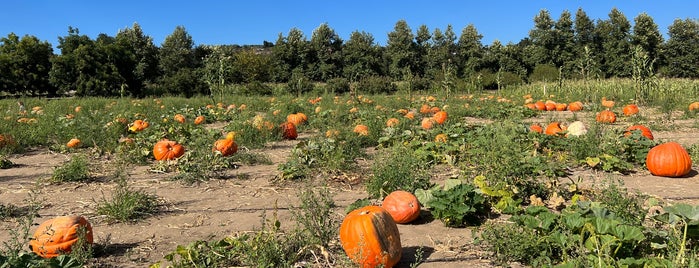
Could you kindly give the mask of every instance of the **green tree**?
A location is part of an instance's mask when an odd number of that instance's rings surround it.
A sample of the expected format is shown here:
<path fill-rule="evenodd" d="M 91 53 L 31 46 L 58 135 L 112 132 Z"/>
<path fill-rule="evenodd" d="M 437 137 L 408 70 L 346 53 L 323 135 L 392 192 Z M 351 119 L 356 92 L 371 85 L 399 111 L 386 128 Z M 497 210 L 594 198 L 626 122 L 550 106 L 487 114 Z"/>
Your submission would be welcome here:
<path fill-rule="evenodd" d="M 124 89 L 128 91 L 130 95 L 137 97 L 142 97 L 144 93 L 144 89 L 145 85 L 156 81 L 159 75 L 158 62 L 158 48 L 154 45 L 152 37 L 145 35 L 138 23 L 134 23 L 131 28 L 126 28 L 118 32 L 116 36 L 116 44 L 121 51 L 120 61 L 117 65 L 120 74 L 125 80 L 125 84 Z"/>
<path fill-rule="evenodd" d="M 413 75 L 421 77 L 425 77 L 429 71 L 432 60 L 429 55 L 431 51 L 434 44 L 434 38 L 426 24 L 422 24 L 418 29 L 415 36 L 415 60 L 413 70 L 414 70 Z M 441 34 L 441 31 L 436 27 L 435 33 Z"/>
<path fill-rule="evenodd" d="M 576 11 L 574 23 L 574 35 L 576 66 L 578 76 L 583 79 L 587 79 L 595 75 L 599 75 L 599 64 L 600 58 L 598 57 L 600 48 L 596 42 L 595 33 L 596 35 L 595 26 L 593 22 L 581 8 Z"/>
<path fill-rule="evenodd" d="M 364 78 L 372 76 L 380 76 L 386 74 L 382 67 L 382 56 L 380 48 L 375 42 L 373 37 L 370 33 L 355 31 L 352 32 L 348 41 L 344 44 L 343 51 L 344 57 L 343 76 L 351 81 L 358 81 Z"/>
<path fill-rule="evenodd" d="M 529 31 L 529 38 L 531 42 L 531 45 L 528 51 L 526 60 L 529 65 L 533 66 L 542 63 L 554 63 L 554 54 L 556 50 L 557 43 L 554 25 L 555 23 L 547 10 L 541 10 L 539 14 L 534 17 L 534 22 L 535 24 L 533 29 Z"/>
<path fill-rule="evenodd" d="M 603 59 L 601 67 L 602 72 L 608 77 L 630 77 L 631 73 L 631 67 L 630 65 L 632 53 L 630 42 L 630 34 L 631 26 L 628 20 L 618 9 L 614 8 L 609 14 L 609 18 L 606 20 L 599 21 L 596 30 L 602 50 Z"/>
<path fill-rule="evenodd" d="M 310 78 L 319 81 L 326 81 L 340 76 L 342 68 L 342 47 L 343 41 L 335 31 L 329 27 L 327 23 L 323 23 L 313 31 L 310 42 L 310 53 L 313 53 L 311 67 L 309 68 Z"/>
<path fill-rule="evenodd" d="M 395 25 L 393 31 L 388 33 L 386 53 L 390 63 L 389 68 L 389 73 L 392 78 L 400 80 L 407 75 L 411 76 L 415 75 L 416 51 L 416 45 L 414 36 L 410 28 L 405 20 L 399 20 Z"/>
<path fill-rule="evenodd" d="M 483 37 L 477 30 L 473 24 L 470 24 L 463 28 L 460 36 L 456 45 L 457 46 L 456 51 L 456 62 L 458 73 L 463 77 L 468 77 L 475 74 L 481 67 L 481 62 L 484 52 L 484 47 L 481 41 Z"/>
<path fill-rule="evenodd" d="M 272 55 L 274 62 L 274 66 L 273 79 L 278 82 L 287 82 L 290 78 L 292 72 L 303 72 L 307 69 L 308 63 L 307 61 L 309 45 L 302 31 L 297 28 L 292 28 L 289 32 L 287 38 L 280 34 L 272 50 Z"/>
<path fill-rule="evenodd" d="M 194 43 L 191 37 L 183 26 L 177 26 L 173 32 L 166 37 L 159 51 L 159 69 L 162 75 L 159 80 L 159 86 L 162 92 L 174 95 L 192 96 L 196 94 L 208 94 L 208 88 L 203 79 L 203 75 L 197 74 L 197 62 L 195 54 Z"/>
<path fill-rule="evenodd" d="M 566 77 L 570 77 L 575 68 L 575 38 L 573 26 L 573 22 L 570 11 L 564 10 L 556 23 L 554 24 L 555 42 L 556 43 L 553 55 L 553 63 L 557 66 L 561 67 Z"/>
<path fill-rule="evenodd" d="M 428 57 L 429 77 L 442 79 L 445 74 L 446 69 L 456 69 L 456 64 L 455 60 L 457 51 L 456 36 L 451 25 L 448 25 L 443 33 L 439 28 L 435 28 L 433 35 L 433 43 L 428 53 Z"/>
<path fill-rule="evenodd" d="M 0 90 L 12 94 L 28 94 L 33 95 L 42 94 L 55 95 L 56 91 L 49 83 L 48 75 L 51 68 L 51 64 L 50 59 L 53 55 L 53 50 L 50 44 L 33 36 L 25 35 L 21 39 L 13 33 L 9 33 L 7 37 L 0 38 Z"/>
<path fill-rule="evenodd" d="M 661 45 L 665 42 L 657 26 L 649 15 L 645 13 L 640 13 L 634 20 L 633 33 L 631 36 L 631 44 L 635 47 L 640 46 L 650 59 L 654 61 L 659 57 Z"/>
<path fill-rule="evenodd" d="M 669 27 L 668 40 L 665 45 L 664 51 L 665 75 L 672 77 L 691 78 L 699 78 L 699 21 L 687 19 L 676 19 Z"/>

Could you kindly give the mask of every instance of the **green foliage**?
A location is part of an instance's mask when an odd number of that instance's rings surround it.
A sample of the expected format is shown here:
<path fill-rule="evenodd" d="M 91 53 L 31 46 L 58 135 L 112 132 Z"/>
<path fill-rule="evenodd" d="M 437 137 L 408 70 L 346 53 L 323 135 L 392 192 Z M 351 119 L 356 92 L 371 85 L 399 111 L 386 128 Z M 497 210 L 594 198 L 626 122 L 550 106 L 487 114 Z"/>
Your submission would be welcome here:
<path fill-rule="evenodd" d="M 81 182 L 86 181 L 90 179 L 89 160 L 85 155 L 81 154 L 73 155 L 70 160 L 61 166 L 55 168 L 53 173 L 49 181 L 53 183 L 74 182 Z"/>
<path fill-rule="evenodd" d="M 142 190 L 135 190 L 130 187 L 124 179 L 120 179 L 116 187 L 111 195 L 111 200 L 108 200 L 104 195 L 100 201 L 97 201 L 97 213 L 106 216 L 108 221 L 115 222 L 131 222 L 146 218 L 157 212 L 159 205 L 159 198 Z"/>
<path fill-rule="evenodd" d="M 317 190 L 313 190 L 313 186 L 308 185 L 300 194 L 300 205 L 292 211 L 293 218 L 298 224 L 299 232 L 305 239 L 309 245 L 318 245 L 327 248 L 338 234 L 339 226 L 339 220 L 334 212 L 335 206 L 330 190 L 325 186 Z"/>
<path fill-rule="evenodd" d="M 432 185 L 428 173 L 428 163 L 421 161 L 416 156 L 414 152 L 408 148 L 400 146 L 394 146 L 379 153 L 375 158 L 372 166 L 373 176 L 366 181 L 366 188 L 370 196 L 377 198 L 385 196 L 396 190 L 404 190 L 409 192 L 413 192 L 418 189 L 429 189 Z"/>
<path fill-rule="evenodd" d="M 478 224 L 489 210 L 484 196 L 477 192 L 473 185 L 465 183 L 459 183 L 452 186 L 445 185 L 443 189 L 436 188 L 431 191 L 432 198 L 426 203 L 434 217 L 441 220 L 446 227 L 462 227 L 469 225 Z"/>
<path fill-rule="evenodd" d="M 559 75 L 559 70 L 557 67 L 550 64 L 537 64 L 534 68 L 532 72 L 529 77 L 529 82 L 540 82 L 538 81 L 551 82 L 558 81 Z"/>
<path fill-rule="evenodd" d="M 320 137 L 313 137 L 298 143 L 292 150 L 291 154 L 286 162 L 280 164 L 278 168 L 282 173 L 277 178 L 283 180 L 305 178 L 311 170 L 340 171 L 347 171 L 355 168 L 354 159 L 362 155 L 361 147 L 357 145 L 358 140 L 346 139 L 348 140 Z"/>
<path fill-rule="evenodd" d="M 397 88 L 389 77 L 379 76 L 369 76 L 363 78 L 359 80 L 355 86 L 358 94 L 390 94 L 396 92 Z"/>

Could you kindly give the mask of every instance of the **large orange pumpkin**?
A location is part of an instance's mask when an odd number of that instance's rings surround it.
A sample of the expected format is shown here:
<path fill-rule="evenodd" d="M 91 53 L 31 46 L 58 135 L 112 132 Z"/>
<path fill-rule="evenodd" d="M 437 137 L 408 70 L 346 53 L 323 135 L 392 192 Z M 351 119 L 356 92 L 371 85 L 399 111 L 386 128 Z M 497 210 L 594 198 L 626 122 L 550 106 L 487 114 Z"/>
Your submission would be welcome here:
<path fill-rule="evenodd" d="M 546 104 L 542 101 L 539 101 L 535 102 L 535 107 L 537 110 L 542 111 L 546 110 Z"/>
<path fill-rule="evenodd" d="M 564 131 L 559 122 L 552 122 L 548 124 L 544 132 L 547 135 L 558 135 L 562 132 Z"/>
<path fill-rule="evenodd" d="M 237 152 L 238 148 L 238 147 L 235 141 L 235 133 L 233 132 L 229 132 L 226 137 L 227 138 L 217 140 L 214 144 L 213 151 L 217 151 L 219 152 L 224 156 L 228 156 L 233 154 Z"/>
<path fill-rule="evenodd" d="M 177 142 L 166 139 L 162 139 L 154 145 L 153 154 L 156 160 L 172 160 L 178 158 L 184 154 L 185 150 L 183 145 Z"/>
<path fill-rule="evenodd" d="M 447 112 L 442 110 L 435 113 L 432 118 L 433 118 L 436 123 L 441 125 L 442 124 L 447 120 L 448 116 Z"/>
<path fill-rule="evenodd" d="M 641 135 L 653 141 L 654 137 L 650 129 L 647 127 L 643 125 L 632 125 L 627 128 L 625 134 L 623 135 L 627 136 L 631 135 L 631 132 L 635 130 L 637 130 L 641 132 Z"/>
<path fill-rule="evenodd" d="M 282 135 L 282 138 L 290 140 L 295 140 L 298 136 L 297 130 L 295 125 L 291 122 L 288 122 L 288 121 L 281 124 L 280 127 Z"/>
<path fill-rule="evenodd" d="M 575 112 L 576 111 L 581 111 L 583 109 L 583 105 L 582 102 L 578 101 L 576 101 L 568 104 L 568 110 L 571 111 Z"/>
<path fill-rule="evenodd" d="M 402 254 L 402 249 L 399 231 L 397 225 L 390 214 L 384 209 L 378 206 L 367 206 L 355 210 L 346 215 L 340 227 L 340 241 L 342 247 L 351 260 L 363 267 L 392 267 L 398 263 Z"/>
<path fill-rule="evenodd" d="M 596 115 L 596 121 L 602 123 L 615 123 L 616 121 L 616 114 L 613 112 L 609 110 L 603 110 Z"/>
<path fill-rule="evenodd" d="M 418 218 L 420 213 L 420 205 L 416 196 L 409 192 L 401 190 L 396 190 L 385 197 L 381 205 L 392 217 L 396 223 L 402 224 L 411 222 Z"/>
<path fill-rule="evenodd" d="M 182 114 L 177 114 L 174 116 L 174 120 L 180 123 L 185 123 L 186 119 L 185 118 Z"/>
<path fill-rule="evenodd" d="M 368 126 L 361 124 L 354 126 L 353 132 L 356 133 L 361 136 L 368 136 L 369 132 Z"/>
<path fill-rule="evenodd" d="M 649 171 L 655 176 L 672 177 L 681 177 L 686 175 L 691 171 L 692 163 L 691 158 L 687 152 L 679 143 L 673 142 L 668 142 L 656 146 L 649 150 L 646 160 L 646 165 Z"/>
<path fill-rule="evenodd" d="M 556 103 L 555 107 L 556 109 L 556 111 L 566 111 L 568 105 L 565 103 Z"/>
<path fill-rule="evenodd" d="M 83 216 L 62 216 L 46 220 L 40 224 L 29 243 L 31 250 L 43 258 L 52 258 L 64 254 L 70 253 L 74 244 L 80 239 L 79 228 L 84 226 L 85 230 L 84 238 L 88 244 L 93 244 L 93 231 L 89 222 Z"/>
<path fill-rule="evenodd" d="M 625 116 L 629 116 L 637 114 L 639 111 L 639 109 L 637 105 L 633 104 L 628 104 L 622 108 L 622 111 Z"/>
<path fill-rule="evenodd" d="M 287 121 L 295 125 L 293 126 L 298 126 L 304 123 L 304 116 L 303 116 L 298 113 L 293 113 L 295 114 L 291 114 L 287 115 Z"/>

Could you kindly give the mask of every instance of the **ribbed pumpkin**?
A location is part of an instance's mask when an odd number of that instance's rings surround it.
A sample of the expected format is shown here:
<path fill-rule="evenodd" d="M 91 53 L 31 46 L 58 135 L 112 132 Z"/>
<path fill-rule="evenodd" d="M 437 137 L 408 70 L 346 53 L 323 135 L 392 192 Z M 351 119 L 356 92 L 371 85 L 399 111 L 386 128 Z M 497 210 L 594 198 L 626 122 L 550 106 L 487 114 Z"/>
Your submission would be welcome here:
<path fill-rule="evenodd" d="M 646 160 L 646 165 L 649 171 L 655 176 L 672 177 L 681 177 L 686 175 L 691 171 L 692 163 L 691 158 L 687 152 L 679 143 L 673 142 L 668 142 L 656 146 L 649 150 Z"/>
<path fill-rule="evenodd" d="M 180 123 L 185 123 L 186 119 L 185 118 L 182 114 L 177 114 L 174 116 L 174 120 Z"/>
<path fill-rule="evenodd" d="M 442 110 L 435 113 L 432 118 L 433 118 L 436 123 L 441 125 L 442 124 L 447 120 L 448 116 L 447 112 Z"/>
<path fill-rule="evenodd" d="M 401 122 L 396 118 L 389 118 L 386 122 L 386 126 L 388 127 L 392 127 L 396 126 Z"/>
<path fill-rule="evenodd" d="M 213 151 L 217 151 L 219 152 L 224 156 L 228 156 L 233 154 L 237 152 L 238 148 L 238 146 L 235 141 L 235 132 L 229 132 L 225 138 L 217 140 L 214 144 Z"/>
<path fill-rule="evenodd" d="M 566 111 L 568 105 L 565 103 L 556 103 L 555 108 L 556 111 Z"/>
<path fill-rule="evenodd" d="M 29 242 L 30 249 L 43 258 L 51 258 L 56 257 L 62 254 L 66 254 L 72 252 L 72 246 L 79 240 L 79 227 L 85 227 L 85 239 L 88 244 L 93 244 L 93 231 L 89 222 L 83 216 L 62 216 L 46 220 L 38 226 L 32 238 Z"/>
<path fill-rule="evenodd" d="M 194 124 L 197 125 L 201 124 L 205 122 L 205 117 L 203 116 L 197 116 L 194 121 Z"/>
<path fill-rule="evenodd" d="M 435 123 L 436 123 L 434 119 L 430 117 L 427 117 L 422 119 L 421 124 L 422 129 L 427 130 L 429 130 L 433 128 Z"/>
<path fill-rule="evenodd" d="M 368 136 L 369 132 L 368 126 L 361 124 L 354 126 L 353 132 L 356 133 L 361 136 Z"/>
<path fill-rule="evenodd" d="M 416 196 L 409 192 L 401 190 L 397 190 L 392 192 L 387 196 L 384 199 L 381 205 L 392 217 L 396 223 L 403 224 L 411 222 L 418 218 L 420 214 L 420 205 Z"/>
<path fill-rule="evenodd" d="M 691 111 L 695 111 L 695 110 L 699 111 L 699 102 L 694 102 L 692 103 L 688 106 L 688 110 Z"/>
<path fill-rule="evenodd" d="M 546 104 L 542 101 L 538 101 L 534 103 L 536 109 L 540 111 L 542 111 L 546 110 Z"/>
<path fill-rule="evenodd" d="M 556 103 L 551 101 L 547 101 L 546 103 L 545 101 L 545 110 L 548 111 L 555 111 L 556 109 Z"/>
<path fill-rule="evenodd" d="M 280 127 L 282 135 L 282 138 L 289 140 L 295 140 L 298 136 L 297 130 L 295 125 L 291 122 L 288 122 L 288 121 L 281 124 Z"/>
<path fill-rule="evenodd" d="M 155 144 L 153 150 L 153 154 L 156 160 L 172 160 L 178 158 L 184 154 L 185 150 L 183 145 L 176 142 L 177 141 L 173 141 L 166 139 L 162 139 Z"/>
<path fill-rule="evenodd" d="M 340 227 L 340 238 L 341 246 L 352 261 L 365 268 L 382 266 L 389 268 L 397 264 L 400 260 L 402 253 L 402 249 L 399 231 L 397 225 L 390 214 L 384 209 L 378 206 L 366 206 L 355 210 L 346 215 Z"/>
<path fill-rule="evenodd" d="M 633 133 L 630 133 L 635 130 L 640 131 L 642 136 L 652 140 L 654 139 L 654 137 L 650 129 L 647 127 L 643 125 L 634 125 L 630 126 L 626 129 L 625 136 L 629 136 Z"/>
<path fill-rule="evenodd" d="M 568 110 L 571 111 L 576 112 L 574 111 L 579 111 L 583 110 L 583 106 L 582 102 L 578 101 L 576 101 L 568 104 Z"/>
<path fill-rule="evenodd" d="M 602 123 L 615 123 L 616 121 L 616 114 L 613 112 L 609 110 L 603 110 L 596 115 L 596 121 Z"/>
<path fill-rule="evenodd" d="M 67 142 L 66 146 L 70 148 L 75 148 L 81 145 L 81 141 L 80 140 L 76 138 L 72 138 Z"/>
<path fill-rule="evenodd" d="M 304 121 L 304 117 L 298 114 L 299 113 L 293 113 L 295 114 L 291 114 L 287 115 L 287 121 L 295 125 L 293 126 L 298 126 L 302 124 Z"/>
<path fill-rule="evenodd" d="M 533 132 L 542 133 L 543 133 L 543 129 L 542 126 L 537 123 L 533 123 L 535 124 L 530 125 L 529 130 Z"/>
<path fill-rule="evenodd" d="M 625 105 L 622 109 L 622 111 L 625 116 L 629 116 L 637 114 L 639 111 L 639 109 L 637 105 L 633 104 L 627 104 L 629 105 Z"/>
<path fill-rule="evenodd" d="M 564 131 L 559 122 L 552 122 L 548 124 L 544 132 L 547 135 L 558 135 L 562 132 Z"/>

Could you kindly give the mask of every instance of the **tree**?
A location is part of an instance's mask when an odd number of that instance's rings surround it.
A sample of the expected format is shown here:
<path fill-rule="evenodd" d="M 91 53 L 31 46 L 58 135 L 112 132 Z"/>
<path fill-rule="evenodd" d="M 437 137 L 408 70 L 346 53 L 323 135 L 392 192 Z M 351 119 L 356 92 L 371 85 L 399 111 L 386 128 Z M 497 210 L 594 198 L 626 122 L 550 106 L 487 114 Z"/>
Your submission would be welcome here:
<path fill-rule="evenodd" d="M 448 25 L 443 34 L 439 28 L 435 28 L 433 35 L 433 46 L 429 49 L 428 58 L 429 73 L 432 78 L 437 77 L 441 77 L 445 75 L 447 69 L 451 70 L 455 68 L 456 64 L 455 59 L 457 49 L 456 44 L 456 36 L 451 25 Z"/>
<path fill-rule="evenodd" d="M 535 23 L 534 28 L 529 31 L 529 38 L 531 42 L 531 48 L 528 55 L 527 62 L 533 66 L 542 63 L 554 63 L 554 54 L 557 44 L 556 35 L 554 31 L 554 22 L 547 10 L 541 10 L 539 14 L 533 18 Z"/>
<path fill-rule="evenodd" d="M 144 93 L 143 89 L 145 85 L 156 81 L 159 75 L 158 64 L 158 48 L 154 45 L 152 37 L 144 34 L 139 24 L 135 22 L 131 28 L 126 28 L 118 32 L 116 36 L 116 45 L 122 50 L 123 56 L 117 66 L 121 75 L 125 80 L 125 87 L 132 96 L 142 97 Z"/>
<path fill-rule="evenodd" d="M 51 64 L 50 59 L 53 55 L 53 50 L 50 44 L 33 36 L 25 35 L 21 39 L 13 33 L 9 33 L 7 37 L 0 38 L 0 90 L 12 94 L 29 94 L 33 95 L 42 94 L 55 95 L 55 88 L 50 85 L 48 75 L 51 68 Z"/>
<path fill-rule="evenodd" d="M 287 82 L 290 78 L 291 72 L 304 72 L 307 68 L 308 64 L 307 60 L 308 56 L 308 43 L 302 31 L 297 28 L 292 28 L 289 32 L 287 37 L 285 37 L 280 33 L 276 42 L 272 50 L 272 57 L 274 61 L 274 77 L 272 78 L 278 82 Z"/>
<path fill-rule="evenodd" d="M 392 78 L 400 80 L 406 75 L 411 76 L 415 75 L 416 51 L 416 45 L 414 36 L 406 21 L 404 20 L 399 20 L 395 25 L 393 31 L 388 33 L 386 52 L 388 58 L 390 62 L 389 69 L 389 73 Z"/>
<path fill-rule="evenodd" d="M 602 50 L 603 59 L 601 68 L 604 74 L 608 77 L 630 77 L 631 73 L 631 66 L 627 63 L 631 62 L 631 58 L 632 52 L 630 42 L 630 34 L 631 26 L 628 20 L 618 9 L 614 8 L 609 14 L 609 18 L 599 22 L 596 30 Z"/>
<path fill-rule="evenodd" d="M 198 75 L 196 72 L 197 64 L 194 47 L 194 43 L 191 37 L 183 26 L 177 26 L 173 32 L 165 38 L 159 52 L 159 69 L 162 74 L 159 81 L 159 85 L 165 93 L 176 95 L 192 96 L 196 94 L 209 94 L 208 89 L 202 78 L 203 75 Z"/>
<path fill-rule="evenodd" d="M 430 66 L 432 60 L 429 55 L 430 52 L 434 43 L 434 39 L 433 34 L 430 34 L 429 28 L 423 24 L 418 29 L 415 36 L 415 59 L 413 71 L 414 76 L 424 77 L 432 66 Z M 441 31 L 437 28 L 434 32 L 441 35 Z"/>
<path fill-rule="evenodd" d="M 313 55 L 314 63 L 310 71 L 313 75 L 309 78 L 320 81 L 326 81 L 340 76 L 342 68 L 342 45 L 343 41 L 333 29 L 329 27 L 327 23 L 323 23 L 317 28 L 313 32 L 310 42 L 310 51 Z"/>
<path fill-rule="evenodd" d="M 665 45 L 664 52 L 665 56 L 664 61 L 666 65 L 666 71 L 664 72 L 667 76 L 685 78 L 699 78 L 699 21 L 687 19 L 682 20 L 676 19 L 669 27 L 669 38 Z"/>
<path fill-rule="evenodd" d="M 573 23 L 570 12 L 564 9 L 559 19 L 554 25 L 555 41 L 556 44 L 553 53 L 553 63 L 562 69 L 565 76 L 568 77 L 572 74 L 575 68 L 575 38 L 574 34 Z"/>
<path fill-rule="evenodd" d="M 484 50 L 481 40 L 484 37 L 478 32 L 473 24 L 470 24 L 463 28 L 456 46 L 456 61 L 457 69 L 463 78 L 476 73 L 481 67 L 481 60 L 483 56 Z"/>
<path fill-rule="evenodd" d="M 382 67 L 382 55 L 379 47 L 375 42 L 373 37 L 370 33 L 355 31 L 351 33 L 349 40 L 345 43 L 343 48 L 344 64 L 342 73 L 344 77 L 352 81 L 358 81 L 367 77 L 384 75 L 385 73 Z"/>
<path fill-rule="evenodd" d="M 654 62 L 659 56 L 660 48 L 664 41 L 662 36 L 652 18 L 647 13 L 640 13 L 634 20 L 633 34 L 631 36 L 631 43 L 633 47 L 640 46 L 650 59 Z"/>
<path fill-rule="evenodd" d="M 582 79 L 587 79 L 595 74 L 599 74 L 599 61 L 598 52 L 601 48 L 595 41 L 597 40 L 595 36 L 595 26 L 593 22 L 580 7 L 576 12 L 574 23 L 574 35 L 576 66 L 577 72 Z"/>

